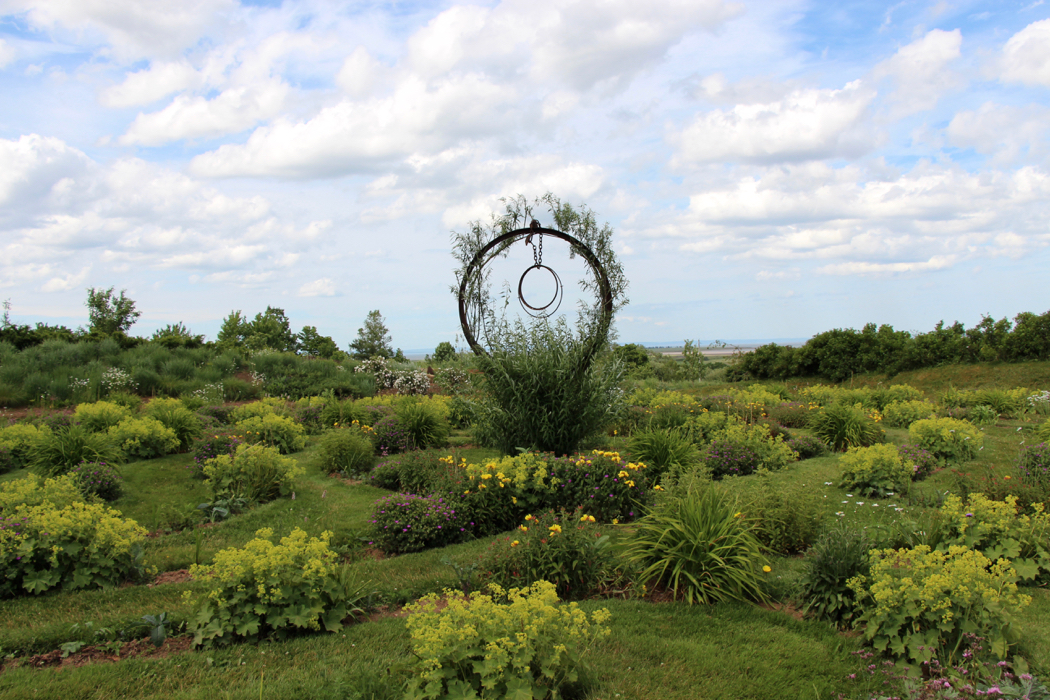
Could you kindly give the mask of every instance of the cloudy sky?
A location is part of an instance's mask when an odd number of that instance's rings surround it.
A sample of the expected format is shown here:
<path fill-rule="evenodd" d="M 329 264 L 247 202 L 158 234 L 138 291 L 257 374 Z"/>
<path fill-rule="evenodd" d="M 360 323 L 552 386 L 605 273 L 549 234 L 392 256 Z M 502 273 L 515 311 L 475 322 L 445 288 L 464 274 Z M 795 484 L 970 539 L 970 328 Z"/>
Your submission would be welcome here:
<path fill-rule="evenodd" d="M 235 308 L 252 315 L 271 305 L 285 309 L 295 329 L 310 324 L 346 346 L 370 309 L 381 309 L 398 347 L 429 348 L 458 334 L 449 233 L 496 210 L 501 196 L 553 192 L 570 203 L 585 203 L 616 230 L 615 244 L 630 281 L 630 303 L 617 321 L 621 341 L 802 338 L 830 328 L 882 324 L 924 332 L 941 319 L 966 323 L 1050 308 L 1050 4 L 1043 0 L 941 1 L 519 0 L 474 3 L 187 0 L 0 0 L 0 293 L 17 321 L 86 324 L 86 287 L 125 287 L 144 315 L 132 331 L 141 334 L 177 320 L 213 338 L 223 317 Z"/>

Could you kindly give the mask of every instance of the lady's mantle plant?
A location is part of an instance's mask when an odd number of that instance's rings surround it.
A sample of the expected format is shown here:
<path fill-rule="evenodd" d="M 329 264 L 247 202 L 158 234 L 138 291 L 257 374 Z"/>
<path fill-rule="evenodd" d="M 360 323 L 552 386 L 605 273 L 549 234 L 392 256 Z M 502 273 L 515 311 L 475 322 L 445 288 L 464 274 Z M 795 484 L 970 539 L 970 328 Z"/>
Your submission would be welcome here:
<path fill-rule="evenodd" d="M 574 603 L 560 604 L 552 583 L 540 581 L 527 588 L 504 590 L 497 586 L 490 586 L 490 594 L 474 593 L 466 598 L 446 589 L 443 599 L 432 593 L 406 608 L 410 613 L 406 623 L 411 636 L 417 675 L 409 681 L 406 699 L 411 700 L 486 698 L 558 698 L 565 686 L 577 681 L 582 659 L 593 640 L 609 635 L 609 612 L 602 608 L 589 616 Z"/>

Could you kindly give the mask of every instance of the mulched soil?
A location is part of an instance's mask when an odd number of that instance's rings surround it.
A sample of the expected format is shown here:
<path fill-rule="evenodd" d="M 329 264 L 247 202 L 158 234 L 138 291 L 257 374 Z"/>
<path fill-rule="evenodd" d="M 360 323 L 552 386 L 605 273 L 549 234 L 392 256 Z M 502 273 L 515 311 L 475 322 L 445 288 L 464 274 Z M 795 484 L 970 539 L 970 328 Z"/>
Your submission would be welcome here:
<path fill-rule="evenodd" d="M 179 570 L 163 572 L 159 573 L 153 582 L 147 585 L 151 588 L 155 586 L 173 583 L 180 583 L 193 580 L 188 569 L 181 569 Z"/>
<path fill-rule="evenodd" d="M 156 647 L 146 638 L 123 643 L 119 648 L 111 649 L 98 645 L 86 646 L 79 651 L 62 658 L 62 652 L 58 650 L 32 656 L 21 664 L 39 669 L 78 667 L 93 663 L 112 663 L 133 658 L 164 658 L 191 650 L 193 636 L 183 635 L 176 637 L 168 637 L 160 647 Z"/>

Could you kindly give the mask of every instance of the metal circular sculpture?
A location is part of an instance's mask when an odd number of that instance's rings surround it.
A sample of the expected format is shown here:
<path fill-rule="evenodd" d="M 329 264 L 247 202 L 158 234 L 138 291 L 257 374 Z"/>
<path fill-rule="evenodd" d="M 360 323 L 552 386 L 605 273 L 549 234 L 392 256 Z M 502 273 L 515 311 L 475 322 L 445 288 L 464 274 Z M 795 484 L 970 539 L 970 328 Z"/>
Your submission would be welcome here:
<path fill-rule="evenodd" d="M 480 345 L 468 320 L 467 307 L 469 302 L 468 293 L 482 278 L 484 267 L 495 257 L 503 253 L 513 244 L 523 239 L 527 245 L 532 246 L 534 263 L 523 272 L 518 282 L 518 299 L 524 311 L 534 318 L 542 319 L 552 316 L 560 307 L 563 297 L 563 285 L 556 271 L 542 262 L 543 235 L 566 241 L 575 253 L 583 257 L 591 269 L 597 282 L 598 330 L 587 349 L 585 355 L 588 362 L 605 343 L 607 331 L 611 323 L 613 311 L 613 300 L 609 278 L 602 264 L 590 248 L 574 237 L 563 232 L 543 227 L 533 219 L 529 228 L 518 229 L 502 234 L 479 250 L 467 267 L 461 281 L 458 295 L 460 320 L 465 340 L 477 355 L 488 355 L 487 351 Z M 525 299 L 523 288 L 525 277 L 534 270 L 549 272 L 554 279 L 556 287 L 554 297 L 543 306 L 534 306 Z M 532 240 L 538 236 L 538 247 Z"/>

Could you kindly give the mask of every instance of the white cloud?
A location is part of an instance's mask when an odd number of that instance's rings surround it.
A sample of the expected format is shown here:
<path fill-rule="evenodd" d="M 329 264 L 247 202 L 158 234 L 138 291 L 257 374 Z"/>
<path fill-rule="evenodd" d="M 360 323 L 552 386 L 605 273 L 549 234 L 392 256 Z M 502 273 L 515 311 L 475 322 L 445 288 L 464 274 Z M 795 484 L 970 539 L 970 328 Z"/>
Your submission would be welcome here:
<path fill-rule="evenodd" d="M 962 77 L 948 66 L 961 56 L 962 35 L 960 30 L 946 31 L 936 29 L 929 32 L 922 38 L 899 49 L 894 56 L 877 65 L 873 71 L 874 78 L 892 77 L 896 84 L 896 89 L 890 99 L 896 104 L 892 111 L 894 118 L 933 108 L 942 94 L 963 84 Z"/>
<path fill-rule="evenodd" d="M 958 112 L 947 127 L 947 134 L 952 145 L 963 148 L 972 148 L 979 153 L 993 155 L 995 163 L 1006 164 L 1027 156 L 1040 159 L 1045 157 L 1047 150 L 1046 132 L 1050 126 L 1050 108 L 1034 105 L 1023 108 L 999 105 L 987 101 L 978 110 Z"/>
<path fill-rule="evenodd" d="M 5 67 L 15 59 L 16 55 L 14 48 L 7 44 L 7 42 L 0 38 L 0 70 Z"/>
<path fill-rule="evenodd" d="M 284 121 L 258 128 L 244 145 L 228 144 L 193 159 L 190 168 L 195 173 L 209 177 L 238 176 L 324 177 L 367 171 L 386 161 L 402 159 L 417 151 L 437 152 L 462 139 L 473 139 L 498 132 L 504 125 L 498 117 L 518 96 L 513 89 L 494 84 L 477 74 L 443 80 L 433 90 L 421 80 L 409 79 L 400 84 L 392 96 L 359 102 L 347 100 L 323 109 L 309 121 L 295 123 Z"/>
<path fill-rule="evenodd" d="M 90 266 L 82 268 L 78 273 L 73 273 L 58 277 L 53 277 L 41 287 L 41 292 L 59 292 L 68 291 L 80 287 L 86 278 L 90 270 Z"/>
<path fill-rule="evenodd" d="M 210 27 L 223 24 L 235 13 L 239 5 L 233 0 L 156 0 L 146 3 L 136 0 L 50 0 L 44 3 L 33 0 L 3 0 L 0 4 L 0 14 L 24 14 L 30 25 L 40 29 L 67 28 L 75 34 L 90 33 L 101 35 L 120 59 L 130 59 L 149 56 L 173 56 L 186 47 L 194 45 Z"/>
<path fill-rule="evenodd" d="M 211 138 L 240 132 L 279 113 L 285 103 L 289 90 L 286 84 L 275 80 L 255 86 L 230 88 L 210 100 L 200 97 L 179 96 L 166 108 L 158 112 L 138 115 L 127 131 L 118 141 L 123 144 L 138 144 L 154 146 L 177 140 L 201 138 Z"/>
<path fill-rule="evenodd" d="M 89 193 L 90 186 L 83 181 L 93 167 L 90 159 L 80 150 L 70 147 L 60 139 L 29 134 L 14 140 L 0 139 L 0 222 L 7 220 L 9 225 L 45 211 L 64 211 Z"/>
<path fill-rule="evenodd" d="M 332 296 L 336 294 L 335 286 L 331 279 L 327 278 L 322 278 L 305 284 L 300 287 L 298 294 L 301 297 Z"/>
<path fill-rule="evenodd" d="M 780 100 L 770 103 L 739 105 L 727 110 L 716 110 L 699 114 L 691 124 L 671 139 L 679 148 L 675 162 L 747 161 L 760 162 L 797 161 L 836 157 L 852 157 L 864 153 L 874 145 L 874 136 L 863 121 L 875 95 L 859 81 L 853 81 L 840 90 L 795 90 Z"/>
<path fill-rule="evenodd" d="M 391 78 L 390 71 L 371 55 L 365 47 L 359 45 L 344 61 L 340 70 L 336 77 L 336 83 L 353 98 L 358 99 L 369 96 L 375 88 Z"/>
<path fill-rule="evenodd" d="M 109 87 L 101 93 L 100 100 L 103 105 L 116 108 L 146 105 L 176 92 L 199 87 L 203 81 L 203 76 L 185 60 L 155 63 L 148 68 L 128 74 L 122 83 Z"/>
<path fill-rule="evenodd" d="M 1000 61 L 1000 78 L 1007 82 L 1018 82 L 1030 85 L 1050 86 L 1050 18 L 1032 23 L 1009 39 L 1003 49 Z"/>
<path fill-rule="evenodd" d="M 925 261 L 909 262 L 879 263 L 862 261 L 847 262 L 832 264 L 818 268 L 817 272 L 830 275 L 852 276 L 857 275 L 873 275 L 941 270 L 952 266 L 955 261 L 955 256 L 934 256 Z"/>

